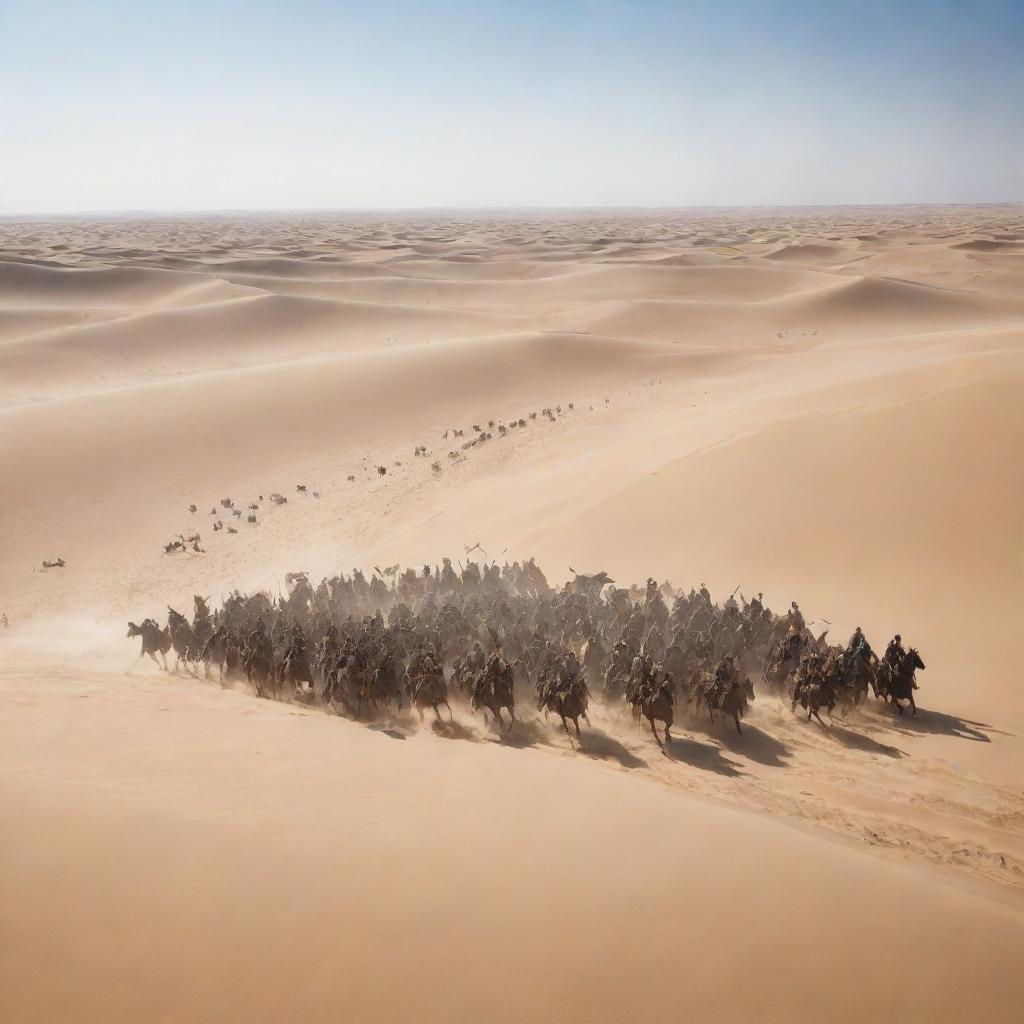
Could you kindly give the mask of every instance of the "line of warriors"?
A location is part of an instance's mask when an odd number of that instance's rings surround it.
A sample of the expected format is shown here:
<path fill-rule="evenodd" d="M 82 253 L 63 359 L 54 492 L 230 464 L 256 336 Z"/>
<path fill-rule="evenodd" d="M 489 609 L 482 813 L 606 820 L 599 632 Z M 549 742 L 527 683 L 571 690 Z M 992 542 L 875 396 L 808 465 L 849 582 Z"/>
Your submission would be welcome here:
<path fill-rule="evenodd" d="M 750 676 L 762 677 L 813 713 L 819 708 L 858 702 L 863 679 L 884 699 L 914 699 L 890 681 L 923 664 L 915 651 L 904 652 L 897 638 L 880 662 L 858 629 L 847 648 L 831 647 L 808 629 L 795 602 L 783 617 L 764 606 L 762 595 L 715 605 L 705 585 L 686 594 L 652 579 L 643 587 L 620 588 L 605 574 L 576 577 L 562 588 L 552 588 L 535 562 L 455 566 L 446 558 L 441 566 L 335 575 L 313 587 L 305 573 L 286 574 L 287 595 L 232 593 L 217 610 L 196 595 L 192 622 L 171 607 L 165 628 L 151 619 L 129 626 L 129 635 L 143 638 L 140 657 L 176 654 L 176 666 L 217 668 L 220 677 L 245 676 L 259 694 L 322 703 L 357 718 L 389 706 L 452 711 L 448 696 L 454 692 L 504 726 L 504 711 L 512 721 L 516 702 L 532 695 L 539 708 L 578 728 L 595 690 L 608 701 L 625 700 L 638 718 L 646 718 L 657 740 L 656 722 L 662 722 L 667 740 L 679 687 L 689 703 L 733 719 L 737 727 L 754 694 Z"/>

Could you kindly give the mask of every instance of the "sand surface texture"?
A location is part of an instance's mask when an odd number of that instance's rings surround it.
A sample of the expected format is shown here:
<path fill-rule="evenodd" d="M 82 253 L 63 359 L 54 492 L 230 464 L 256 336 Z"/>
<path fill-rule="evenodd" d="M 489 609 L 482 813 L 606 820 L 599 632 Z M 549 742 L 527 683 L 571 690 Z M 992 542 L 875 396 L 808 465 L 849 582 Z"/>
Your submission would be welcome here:
<path fill-rule="evenodd" d="M 5 1021 L 616 1021 L 627 1020 L 1018 1021 L 1024 998 L 1024 710 L 1020 647 L 1024 574 L 1024 209 L 1007 207 L 626 213 L 259 216 L 0 224 L 0 606 L 11 626 L 0 630 L 0 1017 Z M 535 555 L 552 581 L 604 568 L 623 585 L 652 576 L 688 588 L 705 580 L 719 602 L 737 586 L 781 612 L 792 599 L 837 641 L 861 624 L 877 650 L 897 631 L 924 655 L 918 717 L 898 719 L 875 703 L 825 730 L 759 693 L 743 733 L 684 717 L 667 757 L 620 708 L 597 708 L 579 750 L 528 708 L 518 733 L 502 742 L 465 708 L 444 731 L 401 717 L 374 727 L 139 665 L 125 623 L 234 588 L 277 590 L 286 570 L 312 574 L 461 557 L 475 543 L 498 562 Z M 235 534 L 211 532 L 210 506 L 278 491 L 290 498 Z M 521 417 L 528 426 L 465 451 L 443 431 Z M 200 530 L 205 554 L 163 555 L 168 538 Z M 554 422 L 528 413 L 561 405 Z"/>

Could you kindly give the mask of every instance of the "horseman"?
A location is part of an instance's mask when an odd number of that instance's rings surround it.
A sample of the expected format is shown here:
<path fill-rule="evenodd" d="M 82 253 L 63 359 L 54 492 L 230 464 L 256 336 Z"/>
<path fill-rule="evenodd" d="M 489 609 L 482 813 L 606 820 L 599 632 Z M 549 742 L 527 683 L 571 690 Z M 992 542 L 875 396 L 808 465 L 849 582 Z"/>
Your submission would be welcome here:
<path fill-rule="evenodd" d="M 894 675 L 898 669 L 907 653 L 902 646 L 901 634 L 896 634 L 887 646 L 883 660 L 885 664 Z"/>
<path fill-rule="evenodd" d="M 440 574 L 440 590 L 444 593 L 451 593 L 458 589 L 458 579 L 452 566 L 451 560 L 445 556 Z"/>
<path fill-rule="evenodd" d="M 855 658 L 862 658 L 868 661 L 873 655 L 873 651 L 860 626 L 856 626 L 854 633 L 851 636 L 846 651 L 846 658 L 848 662 L 852 662 Z"/>
<path fill-rule="evenodd" d="M 805 621 L 797 603 L 793 601 L 788 613 L 789 627 L 801 632 L 805 629 Z"/>
<path fill-rule="evenodd" d="M 486 656 L 480 641 L 476 640 L 471 651 L 467 656 L 466 661 L 467 668 L 473 672 L 477 672 L 483 669 L 486 663 Z"/>
<path fill-rule="evenodd" d="M 791 710 L 795 711 L 796 706 L 800 699 L 804 690 L 813 683 L 820 682 L 822 678 L 821 666 L 822 658 L 815 651 L 801 656 L 795 679 L 795 684 L 792 699 Z"/>
<path fill-rule="evenodd" d="M 715 671 L 715 678 L 717 683 L 727 683 L 731 685 L 737 675 L 737 670 L 733 656 L 727 654 L 720 662 Z"/>
<path fill-rule="evenodd" d="M 631 702 L 648 690 L 648 685 L 652 677 L 653 667 L 653 659 L 645 651 L 641 651 L 633 658 L 626 690 L 626 699 Z"/>

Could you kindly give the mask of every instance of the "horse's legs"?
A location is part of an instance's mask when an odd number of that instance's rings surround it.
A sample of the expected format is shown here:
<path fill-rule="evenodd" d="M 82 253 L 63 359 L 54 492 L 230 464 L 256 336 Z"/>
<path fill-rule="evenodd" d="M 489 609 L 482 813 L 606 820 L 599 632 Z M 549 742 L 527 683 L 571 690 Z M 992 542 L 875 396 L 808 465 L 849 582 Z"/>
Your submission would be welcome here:
<path fill-rule="evenodd" d="M 579 716 L 575 716 L 573 720 L 576 732 L 578 739 L 581 739 L 581 735 L 579 723 Z"/>
<path fill-rule="evenodd" d="M 647 716 L 651 731 L 659 748 L 664 749 L 661 740 L 658 735 L 655 729 L 653 716 Z"/>
<path fill-rule="evenodd" d="M 443 702 L 449 711 L 450 719 L 454 723 L 454 716 L 453 711 L 448 701 L 446 700 Z"/>
<path fill-rule="evenodd" d="M 912 709 L 912 716 L 916 716 L 917 709 L 913 694 L 913 692 L 911 692 L 909 697 L 910 705 Z"/>
<path fill-rule="evenodd" d="M 146 651 L 142 651 L 135 660 L 128 668 L 125 673 L 126 675 L 131 673 L 131 672 L 143 657 Z"/>
<path fill-rule="evenodd" d="M 739 735 L 742 735 L 742 730 L 740 722 L 740 718 L 738 713 L 734 711 L 734 719 L 736 726 L 737 731 Z"/>

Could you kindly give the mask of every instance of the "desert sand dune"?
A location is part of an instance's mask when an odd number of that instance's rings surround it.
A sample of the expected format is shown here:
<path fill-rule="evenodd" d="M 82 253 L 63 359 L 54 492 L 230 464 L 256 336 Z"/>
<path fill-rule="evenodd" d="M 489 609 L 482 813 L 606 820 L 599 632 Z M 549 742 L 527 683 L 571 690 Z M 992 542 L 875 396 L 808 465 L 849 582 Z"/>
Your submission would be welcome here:
<path fill-rule="evenodd" d="M 470 312 L 448 313 L 424 309 L 256 293 L 242 298 L 173 310 L 160 309 L 121 319 L 118 323 L 58 330 L 5 346 L 0 358 L 0 370 L 11 383 L 13 392 L 38 397 L 89 390 L 103 383 L 132 383 L 172 376 L 301 358 L 503 332 L 524 327 L 524 318 L 487 316 Z M 292 340 L 284 352 L 279 340 L 285 334 Z"/>
<path fill-rule="evenodd" d="M 233 216 L 0 223 L 0 602 L 11 626 L 0 630 L 1 989 L 13 1020 L 620 1020 L 647 1014 L 719 1020 L 1015 1020 L 1024 992 L 1018 967 L 1024 944 L 1024 714 L 1016 636 L 1024 592 L 1021 533 L 1024 516 L 1024 272 L 1018 270 L 1024 215 L 1018 207 Z M 232 588 L 277 590 L 284 575 L 461 558 L 476 542 L 497 562 L 535 555 L 553 580 L 603 568 L 624 585 L 652 576 L 686 588 L 705 580 L 719 601 L 737 586 L 781 611 L 792 600 L 838 643 L 861 624 L 877 650 L 897 631 L 924 654 L 918 717 L 898 720 L 875 703 L 824 729 L 795 716 L 775 695 L 759 692 L 741 736 L 699 717 L 681 717 L 668 757 L 619 707 L 596 707 L 578 751 L 533 712 L 502 742 L 461 708 L 448 731 L 421 727 L 411 715 L 367 726 L 189 677 L 127 668 L 139 651 L 124 624 Z M 221 496 L 244 503 L 277 490 L 290 498 L 233 534 L 211 531 Z M 163 554 L 168 536 L 200 531 L 204 553 Z M 492 439 L 466 446 L 493 419 Z"/>
<path fill-rule="evenodd" d="M 34 266 L 5 262 L 0 265 L 0 305 L 38 307 L 46 309 L 69 306 L 80 309 L 119 309 L 166 304 L 182 301 L 194 304 L 246 294 L 243 290 L 215 280 L 174 272 L 132 267 L 83 268 L 79 267 Z"/>

